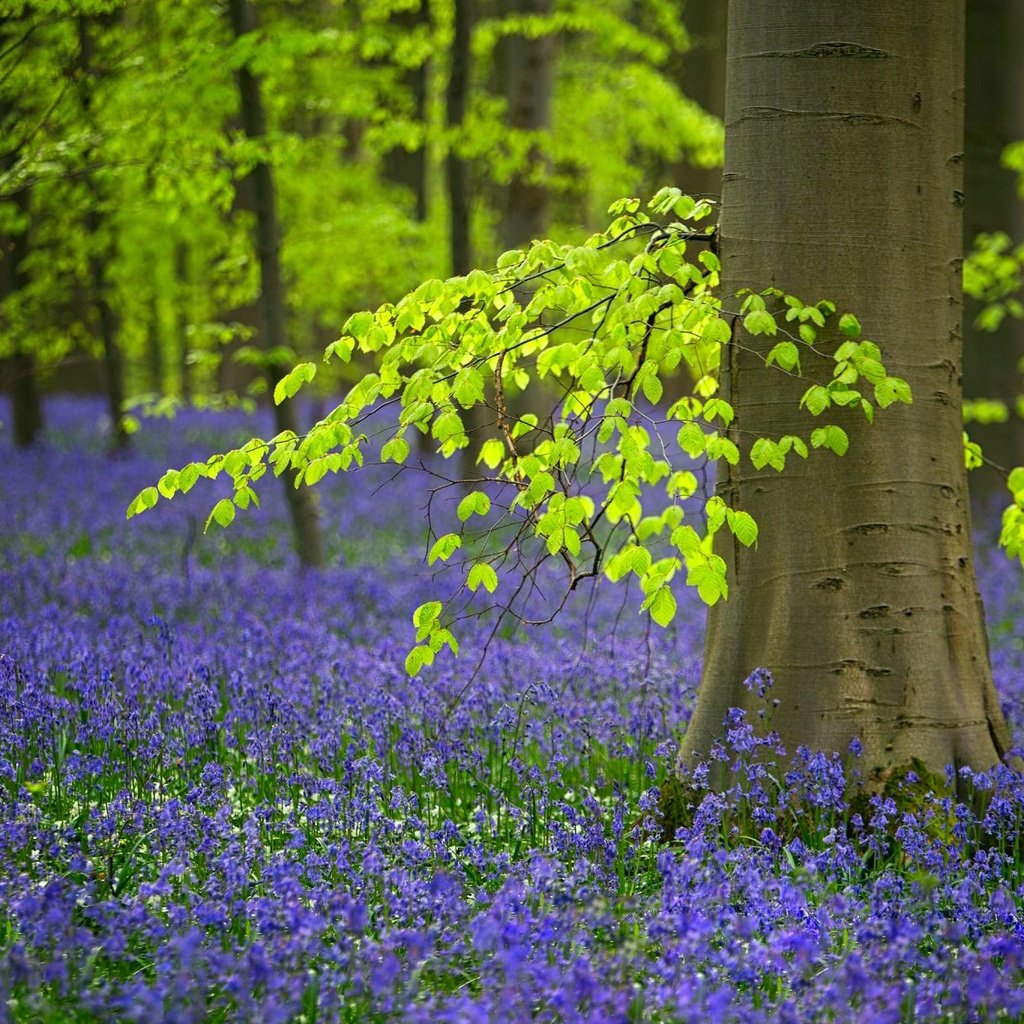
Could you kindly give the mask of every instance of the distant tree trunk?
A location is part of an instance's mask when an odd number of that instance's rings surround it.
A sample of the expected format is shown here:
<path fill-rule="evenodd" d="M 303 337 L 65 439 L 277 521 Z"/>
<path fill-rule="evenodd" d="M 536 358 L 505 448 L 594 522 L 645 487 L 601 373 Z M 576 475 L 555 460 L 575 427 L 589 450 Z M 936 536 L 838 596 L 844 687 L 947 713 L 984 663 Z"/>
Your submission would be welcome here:
<path fill-rule="evenodd" d="M 554 88 L 555 36 L 548 31 L 535 38 L 517 34 L 506 36 L 498 43 L 497 56 L 502 87 L 508 106 L 507 127 L 515 131 L 544 133 L 551 128 L 551 108 Z M 499 243 L 503 251 L 519 248 L 545 236 L 548 230 L 550 195 L 547 180 L 547 161 L 539 146 L 535 145 L 530 149 L 525 166 L 517 169 L 504 191 L 499 232 Z M 502 12 L 507 16 L 551 16 L 555 0 L 505 0 Z"/>
<path fill-rule="evenodd" d="M 474 260 L 471 231 L 472 207 L 472 190 L 469 160 L 461 154 L 459 135 L 463 127 L 469 98 L 472 59 L 471 40 L 476 13 L 475 0 L 453 0 L 453 35 L 451 49 L 449 79 L 446 92 L 446 121 L 451 136 L 446 161 L 446 180 L 448 201 L 451 273 L 456 276 L 465 275 L 472 269 Z M 466 481 L 477 477 L 476 458 L 480 442 L 488 426 L 484 406 L 475 405 L 461 413 L 470 444 L 461 452 L 461 472 Z M 433 449 L 429 435 L 420 435 L 422 447 Z"/>
<path fill-rule="evenodd" d="M 459 151 L 458 142 L 451 142 L 446 163 L 450 231 L 451 269 L 452 275 L 465 275 L 472 269 L 473 259 L 471 244 L 471 188 L 469 174 L 469 162 Z M 450 131 L 457 133 L 462 130 L 467 108 L 470 84 L 471 53 L 470 49 L 474 12 L 474 0 L 454 0 L 454 27 L 450 64 L 450 73 L 446 96 L 447 122 Z"/>
<path fill-rule="evenodd" d="M 961 440 L 961 306 L 960 292 L 964 2 L 930 0 L 894 7 L 890 0 L 733 0 L 730 4 L 726 159 L 721 237 L 724 293 L 777 286 L 810 301 L 826 296 L 859 316 L 867 337 L 878 341 L 890 372 L 910 381 L 915 401 L 880 411 L 873 427 L 859 414 L 830 410 L 817 421 L 797 406 L 806 384 L 764 365 L 769 340 L 738 333 L 723 359 L 722 395 L 736 409 L 735 438 L 805 436 L 822 421 L 842 423 L 851 441 L 845 458 L 814 451 L 806 462 L 791 455 L 784 473 L 754 470 L 747 459 L 723 472 L 719 491 L 730 506 L 750 512 L 761 526 L 758 548 L 751 551 L 719 533 L 717 549 L 728 565 L 729 599 L 710 609 L 702 683 L 679 759 L 685 765 L 708 753 L 730 707 L 744 708 L 755 722 L 760 701 L 741 684 L 756 666 L 772 670 L 779 704 L 770 723 L 787 746 L 844 752 L 855 737 L 863 743 L 862 771 L 876 779 L 916 758 L 937 772 L 947 764 L 989 768 L 1011 744 L 993 684 L 971 550 L 970 515 Z M 802 371 L 813 380 L 828 379 L 830 360 L 806 351 Z"/>
<path fill-rule="evenodd" d="M 691 38 L 691 49 L 683 55 L 680 88 L 685 96 L 699 104 L 703 109 L 720 118 L 725 116 L 725 73 L 728 0 L 687 0 L 682 17 Z M 684 158 L 675 168 L 674 180 L 667 183 L 678 186 L 687 194 L 720 198 L 722 187 L 722 171 L 720 167 L 706 168 L 694 165 Z"/>
<path fill-rule="evenodd" d="M 150 312 L 147 336 L 147 360 L 151 390 L 158 395 L 163 395 L 165 387 L 165 373 L 163 343 L 161 331 L 160 303 L 155 292 L 150 298 Z"/>
<path fill-rule="evenodd" d="M 102 350 L 107 402 L 112 427 L 111 450 L 115 453 L 125 452 L 130 445 L 124 415 L 125 392 L 123 358 L 119 342 L 117 316 L 111 304 L 106 277 L 106 266 L 111 257 L 113 242 L 105 237 L 107 230 L 103 191 L 93 175 L 86 175 L 86 184 L 90 199 L 85 221 L 89 242 L 88 270 L 92 304 Z M 79 67 L 81 78 L 80 98 L 86 122 L 95 132 L 94 93 L 95 82 L 101 72 L 94 64 L 94 48 L 91 29 L 93 22 L 103 27 L 119 16 L 119 11 L 112 14 L 92 16 L 80 15 L 78 19 Z M 86 162 L 91 163 L 93 158 L 87 153 Z"/>
<path fill-rule="evenodd" d="M 272 351 L 286 344 L 286 298 L 280 263 L 280 247 L 275 188 L 271 166 L 266 160 L 261 160 L 252 168 L 251 177 L 255 195 L 257 250 L 261 274 L 260 304 L 262 324 L 260 343 L 265 350 Z M 285 473 L 282 478 L 293 529 L 296 550 L 301 564 L 307 567 L 323 567 L 325 560 L 318 512 L 313 493 L 305 486 L 295 487 L 293 473 Z M 259 82 L 247 65 L 238 70 L 238 79 L 242 122 L 246 137 L 261 140 L 266 134 L 266 124 Z M 230 19 L 235 38 L 241 38 L 255 29 L 255 17 L 250 0 L 229 0 Z M 273 407 L 277 432 L 288 430 L 300 433 L 295 403 L 287 400 Z M 268 378 L 272 387 L 288 368 L 279 364 L 268 367 Z"/>
<path fill-rule="evenodd" d="M 12 339 L 14 351 L 9 360 L 14 442 L 18 447 L 27 448 L 35 442 L 44 424 L 42 403 L 38 383 L 35 354 L 25 348 L 16 333 Z M 24 263 L 28 255 L 29 241 L 27 221 L 29 213 L 29 191 L 19 191 L 13 199 L 26 223 L 25 228 L 0 241 L 0 299 L 12 301 L 29 285 Z M 4 162 L 6 169 L 13 165 L 15 159 L 7 158 Z M 12 325 L 8 324 L 4 328 L 10 329 Z"/>
<path fill-rule="evenodd" d="M 98 255 L 92 255 L 89 260 L 90 277 L 92 289 L 92 301 L 97 317 L 102 350 L 108 410 L 112 425 L 112 448 L 114 452 L 125 452 L 129 446 L 129 435 L 126 431 L 124 413 L 125 395 L 123 358 L 118 339 L 118 327 L 116 315 L 109 301 L 105 273 L 105 260 Z M 102 215 L 94 208 L 87 214 L 86 223 L 91 236 L 97 239 L 102 231 Z M 98 193 L 94 193 L 94 201 L 99 202 Z"/>
<path fill-rule="evenodd" d="M 400 146 L 390 150 L 383 156 L 383 173 L 388 179 L 408 189 L 414 197 L 414 217 L 419 222 L 425 222 L 428 214 L 427 201 L 427 151 L 423 142 L 414 148 Z M 427 91 L 427 62 L 405 69 L 401 72 L 401 84 L 407 90 L 411 103 L 412 114 L 418 124 L 423 125 L 426 119 Z M 429 24 L 429 9 L 427 0 L 420 0 L 415 10 L 401 11 L 392 16 L 392 21 L 404 30 L 416 30 Z"/>
<path fill-rule="evenodd" d="M 1024 137 L 1024 62 L 1020 53 L 1024 35 L 1024 5 L 1018 0 L 970 0 L 967 9 L 964 243 L 968 251 L 979 233 L 1003 231 L 1016 242 L 1024 241 L 1024 201 L 1016 191 L 1016 176 L 1001 166 L 1001 154 L 1008 143 Z M 1017 396 L 1023 391 L 1018 363 L 1024 356 L 1024 322 L 1008 316 L 995 333 L 980 331 L 973 324 L 981 306 L 975 301 L 967 299 L 965 312 L 964 393 L 967 398 L 1002 399 L 1010 408 L 1010 423 L 968 426 L 971 437 L 981 444 L 985 456 L 1007 470 L 1024 462 L 1024 422 L 1014 411 Z M 1003 477 L 984 467 L 969 474 L 971 493 L 979 508 L 998 495 L 1006 495 Z"/>
<path fill-rule="evenodd" d="M 19 326 L 22 317 L 18 315 L 16 324 L 8 318 L 0 326 L 0 331 L 9 332 L 9 343 L 12 353 L 7 361 L 10 374 L 9 383 L 12 404 L 14 441 L 18 447 L 27 448 L 34 443 L 43 427 L 43 409 L 39 389 L 35 354 L 26 348 Z M 11 197 L 22 225 L 5 237 L 0 237 L 0 300 L 16 307 L 29 283 L 25 262 L 29 254 L 31 213 L 30 209 L 31 193 L 26 187 Z M 0 47 L 7 49 L 25 30 L 25 16 L 0 16 Z M 0 113 L 0 133 L 16 137 L 14 129 L 21 112 L 12 105 Z M 16 165 L 20 157 L 19 150 L 0 153 L 0 170 L 7 173 Z"/>
<path fill-rule="evenodd" d="M 188 403 L 192 396 L 192 366 L 190 360 L 188 329 L 191 318 L 189 311 L 192 290 L 187 247 L 184 242 L 179 242 L 175 252 L 175 277 L 178 290 L 178 301 L 176 309 L 176 323 L 178 335 L 179 351 L 178 359 L 180 379 L 180 393 L 183 402 Z"/>

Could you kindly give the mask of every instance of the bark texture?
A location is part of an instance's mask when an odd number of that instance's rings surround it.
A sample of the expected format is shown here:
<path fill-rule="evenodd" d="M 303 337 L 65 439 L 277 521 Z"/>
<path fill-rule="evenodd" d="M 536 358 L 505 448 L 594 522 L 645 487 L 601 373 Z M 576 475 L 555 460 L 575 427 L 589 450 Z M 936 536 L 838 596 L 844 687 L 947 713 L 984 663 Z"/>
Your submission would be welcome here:
<path fill-rule="evenodd" d="M 266 351 L 287 345 L 286 316 L 286 296 L 280 261 L 280 236 L 275 188 L 271 166 L 266 160 L 260 160 L 251 171 L 251 181 L 255 197 L 257 252 L 261 274 L 260 310 L 261 314 L 260 344 Z M 325 560 L 318 510 L 313 493 L 306 486 L 294 487 L 294 473 L 286 472 L 282 477 L 298 558 L 304 567 L 323 567 Z M 259 82 L 246 65 L 238 70 L 241 115 L 244 131 L 249 138 L 257 139 L 266 136 L 266 123 Z M 229 0 L 229 11 L 234 35 L 238 39 L 255 29 L 255 18 L 250 0 Z M 301 433 L 294 402 L 287 400 L 273 407 L 277 432 L 288 430 Z M 267 374 L 272 387 L 288 367 L 270 366 Z"/>
<path fill-rule="evenodd" d="M 864 744 L 863 772 L 883 772 L 918 758 L 935 771 L 949 764 L 988 767 L 1004 754 L 1010 742 L 991 679 L 981 605 L 974 576 L 960 418 L 963 2 L 935 0 L 895 7 L 888 1 L 731 0 L 728 46 L 727 145 L 721 234 L 725 294 L 775 285 L 810 302 L 826 296 L 859 316 L 866 336 L 880 343 L 889 372 L 909 380 L 915 402 L 879 412 L 875 426 L 828 409 L 817 421 L 797 405 L 806 384 L 763 366 L 769 340 L 745 336 L 737 323 L 723 370 L 723 394 L 735 406 L 734 440 L 801 434 L 827 422 L 840 423 L 851 436 L 846 457 L 813 451 L 806 462 L 791 454 L 784 474 L 754 470 L 746 456 L 718 484 L 726 502 L 751 513 L 762 527 L 758 550 L 748 550 L 721 536 L 720 552 L 728 563 L 729 600 L 710 609 L 703 680 L 679 761 L 685 766 L 710 749 L 729 707 L 761 708 L 741 682 L 758 665 L 773 671 L 778 705 L 771 723 L 788 747 L 845 751 L 854 736 Z M 805 377 L 828 380 L 830 360 L 803 358 Z"/>
<path fill-rule="evenodd" d="M 1005 231 L 1015 243 L 1024 240 L 1024 202 L 1017 192 L 1016 175 L 1001 166 L 1001 154 L 1008 144 L 1024 137 L 1024 64 L 1019 53 L 1024 35 L 1024 4 L 1017 0 L 970 0 L 967 9 L 964 243 L 968 249 L 980 232 Z M 1022 389 L 1018 363 L 1024 356 L 1024 321 L 1008 317 L 994 334 L 978 330 L 973 324 L 981 306 L 970 299 L 965 304 L 964 394 L 969 398 L 1001 399 L 1012 409 L 1009 423 L 969 426 L 971 437 L 982 445 L 985 456 L 1007 470 L 1024 462 L 1024 420 L 1012 412 Z M 978 508 L 1006 495 L 1003 476 L 984 468 L 970 474 L 970 489 Z"/>

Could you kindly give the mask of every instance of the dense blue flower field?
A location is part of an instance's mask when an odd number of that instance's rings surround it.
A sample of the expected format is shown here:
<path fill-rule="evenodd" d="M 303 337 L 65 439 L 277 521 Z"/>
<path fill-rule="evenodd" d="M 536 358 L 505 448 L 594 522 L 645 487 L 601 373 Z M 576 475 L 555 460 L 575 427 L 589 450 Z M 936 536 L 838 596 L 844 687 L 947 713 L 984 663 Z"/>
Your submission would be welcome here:
<path fill-rule="evenodd" d="M 464 626 L 464 652 L 410 681 L 402 669 L 414 606 L 436 593 L 421 567 L 423 486 L 406 476 L 394 501 L 371 471 L 330 484 L 323 498 L 335 567 L 301 577 L 292 565 L 277 486 L 268 487 L 263 509 L 213 537 L 201 535 L 210 490 L 125 523 L 126 503 L 168 465 L 179 465 L 259 429 L 238 413 L 191 413 L 145 424 L 132 457 L 109 462 L 97 403 L 65 400 L 49 405 L 50 433 L 39 451 L 18 454 L 0 434 L 0 1021 L 811 1021 L 1024 1020 L 1024 784 L 1008 773 L 975 780 L 992 798 L 970 811 L 903 778 L 901 791 L 846 805 L 840 757 L 805 756 L 781 779 L 751 767 L 739 793 L 708 795 L 674 844 L 659 842 L 658 796 L 698 680 L 703 610 L 687 597 L 673 626 L 649 636 L 632 600 L 610 586 L 579 598 L 553 626 L 527 635 L 499 630 L 480 674 L 471 675 L 485 627 Z M 997 681 L 1016 734 L 1024 738 L 1024 597 L 1015 569 L 996 554 L 981 560 Z M 754 740 L 749 724 L 732 720 L 724 759 L 747 761 Z"/>

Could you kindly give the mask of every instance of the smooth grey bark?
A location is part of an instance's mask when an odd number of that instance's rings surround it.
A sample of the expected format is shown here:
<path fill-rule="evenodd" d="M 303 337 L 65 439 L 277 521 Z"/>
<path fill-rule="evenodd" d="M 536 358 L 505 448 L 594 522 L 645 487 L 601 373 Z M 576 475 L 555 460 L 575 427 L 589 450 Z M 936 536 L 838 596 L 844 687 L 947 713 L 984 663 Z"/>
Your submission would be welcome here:
<path fill-rule="evenodd" d="M 1014 242 L 1024 241 L 1024 201 L 1017 192 L 1016 175 L 1001 166 L 1001 153 L 1009 143 L 1024 137 L 1024 64 L 1020 53 L 1024 37 L 1024 5 L 1018 0 L 971 0 L 967 7 L 964 243 L 968 250 L 980 232 L 1006 231 Z M 1008 316 L 996 332 L 982 332 L 973 325 L 981 304 L 969 299 L 965 302 L 964 394 L 969 398 L 1001 399 L 1011 408 L 1010 422 L 990 425 L 972 424 L 967 428 L 972 438 L 981 444 L 985 456 L 1006 470 L 1024 463 L 1024 420 L 1013 412 L 1017 398 L 1023 391 L 1018 363 L 1024 356 L 1024 322 Z M 997 496 L 1006 497 L 1003 476 L 986 468 L 969 474 L 971 494 L 980 510 Z"/>
<path fill-rule="evenodd" d="M 507 102 L 507 126 L 514 131 L 543 132 L 550 130 L 554 79 L 556 38 L 550 32 L 533 38 L 515 33 L 502 38 L 497 47 L 498 68 L 503 92 Z M 519 248 L 546 235 L 549 218 L 550 191 L 546 182 L 546 159 L 538 146 L 534 145 L 529 151 L 525 166 L 517 169 L 504 191 L 499 229 L 499 244 L 503 251 Z M 550 16 L 554 9 L 554 0 L 505 0 L 501 12 L 506 16 Z"/>
<path fill-rule="evenodd" d="M 683 768 L 708 752 L 730 707 L 745 708 L 753 721 L 761 704 L 742 682 L 759 665 L 774 673 L 777 705 L 771 723 L 788 747 L 845 751 L 855 736 L 863 743 L 862 772 L 877 778 L 917 757 L 935 771 L 949 764 L 988 768 L 1005 754 L 1011 742 L 992 682 L 970 542 L 970 513 L 961 441 L 961 218 L 964 7 L 962 0 L 927 0 L 894 8 L 890 1 L 732 0 L 728 44 L 727 143 L 721 235 L 724 295 L 775 285 L 810 302 L 826 296 L 859 316 L 866 337 L 878 340 L 890 373 L 909 380 L 915 401 L 879 412 L 873 428 L 861 416 L 828 411 L 817 421 L 797 405 L 807 383 L 763 365 L 770 339 L 746 336 L 737 322 L 723 364 L 722 395 L 735 406 L 734 440 L 808 433 L 823 422 L 838 422 L 850 433 L 846 457 L 813 451 L 806 462 L 791 454 L 784 473 L 754 470 L 746 457 L 719 481 L 725 501 L 752 514 L 761 527 L 758 549 L 751 551 L 720 535 L 718 549 L 728 565 L 729 600 L 710 608 L 702 683 L 679 757 Z M 803 355 L 803 373 L 812 380 L 829 380 L 831 360 Z"/>
<path fill-rule="evenodd" d="M 270 164 L 261 159 L 254 167 L 250 176 L 255 198 L 257 253 L 261 275 L 260 310 L 261 316 L 260 345 L 269 352 L 287 344 L 286 295 L 280 261 L 280 237 L 274 179 Z M 296 552 L 302 566 L 318 568 L 326 564 L 318 510 L 314 496 L 307 486 L 295 487 L 294 473 L 287 472 L 281 476 L 292 526 Z M 248 66 L 242 65 L 237 74 L 243 130 L 249 139 L 260 139 L 266 135 L 266 122 L 259 82 Z M 255 30 L 255 17 L 250 0 L 229 0 L 229 12 L 234 38 L 240 38 Z M 287 400 L 274 407 L 275 426 L 278 432 L 288 430 L 301 433 L 294 401 Z M 279 364 L 267 367 L 268 382 L 273 386 L 288 368 Z"/>

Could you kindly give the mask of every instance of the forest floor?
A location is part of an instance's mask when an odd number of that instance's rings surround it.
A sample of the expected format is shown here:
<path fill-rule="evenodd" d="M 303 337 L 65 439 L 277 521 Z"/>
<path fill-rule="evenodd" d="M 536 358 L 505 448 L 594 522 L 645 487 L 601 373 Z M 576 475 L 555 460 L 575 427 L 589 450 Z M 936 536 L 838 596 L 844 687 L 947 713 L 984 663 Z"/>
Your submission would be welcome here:
<path fill-rule="evenodd" d="M 1024 782 L 1007 771 L 974 780 L 992 799 L 973 811 L 907 777 L 887 795 L 849 803 L 842 779 L 855 754 L 798 756 L 787 773 L 749 767 L 732 793 L 705 796 L 673 843 L 661 842 L 657 799 L 689 712 L 700 666 L 704 608 L 683 592 L 676 622 L 652 634 L 619 587 L 579 595 L 552 626 L 529 633 L 500 629 L 474 676 L 487 625 L 465 624 L 460 658 L 443 657 L 414 680 L 403 671 L 414 607 L 437 593 L 423 562 L 422 485 L 403 482 L 400 500 L 390 500 L 373 470 L 327 484 L 322 501 L 333 567 L 300 575 L 293 564 L 275 481 L 258 512 L 242 514 L 228 532 L 201 533 L 214 494 L 195 492 L 126 523 L 128 501 L 163 473 L 262 429 L 240 413 L 185 412 L 173 421 L 145 421 L 129 457 L 108 459 L 98 403 L 67 399 L 49 403 L 50 433 L 36 451 L 12 451 L 7 410 L 0 405 L 0 724 L 0 1022 L 666 1021 L 956 1021 L 1024 1019 Z M 1019 572 L 998 553 L 979 556 L 997 683 L 1016 737 L 1024 738 L 1024 589 Z M 722 757 L 747 764 L 754 744 L 752 724 L 733 719 Z"/>

